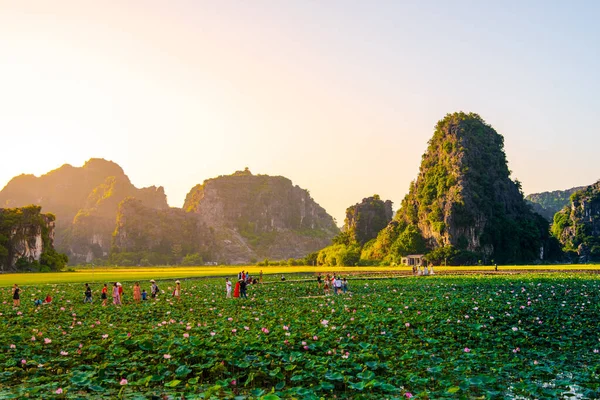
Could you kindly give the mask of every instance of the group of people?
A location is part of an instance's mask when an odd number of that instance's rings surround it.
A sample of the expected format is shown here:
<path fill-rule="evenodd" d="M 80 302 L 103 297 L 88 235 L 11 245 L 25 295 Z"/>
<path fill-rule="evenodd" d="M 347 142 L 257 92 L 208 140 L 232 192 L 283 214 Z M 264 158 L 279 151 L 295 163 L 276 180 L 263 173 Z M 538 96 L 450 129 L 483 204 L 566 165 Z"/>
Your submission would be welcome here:
<path fill-rule="evenodd" d="M 419 276 L 423 276 L 434 275 L 434 272 L 433 265 L 427 266 L 426 264 L 425 266 L 421 265 L 422 266 L 413 265 L 412 267 L 412 271 L 413 275 Z"/>
<path fill-rule="evenodd" d="M 247 286 L 250 284 L 257 284 L 263 282 L 263 271 L 261 270 L 259 274 L 259 278 L 257 281 L 256 277 L 252 277 L 248 271 L 243 270 L 237 275 L 238 280 L 234 287 L 232 282 L 227 278 L 225 279 L 226 283 L 226 298 L 232 298 L 232 294 L 234 298 L 242 298 L 247 299 Z"/>
<path fill-rule="evenodd" d="M 317 275 L 317 280 L 319 288 L 323 287 L 325 295 L 329 295 L 332 288 L 333 290 L 333 294 L 336 295 L 344 293 L 345 294 L 348 290 L 348 282 L 346 278 L 340 278 L 339 276 L 331 275 L 326 275 L 324 281 L 320 273 Z"/>

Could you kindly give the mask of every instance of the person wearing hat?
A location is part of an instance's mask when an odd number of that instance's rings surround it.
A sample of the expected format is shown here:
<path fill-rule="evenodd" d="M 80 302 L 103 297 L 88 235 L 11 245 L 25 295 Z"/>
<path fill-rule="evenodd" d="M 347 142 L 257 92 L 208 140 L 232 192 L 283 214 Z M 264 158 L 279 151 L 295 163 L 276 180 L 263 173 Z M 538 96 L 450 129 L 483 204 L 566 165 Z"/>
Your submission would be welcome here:
<path fill-rule="evenodd" d="M 123 300 L 123 288 L 121 283 L 119 282 L 117 282 L 118 289 L 119 293 L 119 297 L 121 304 Z"/>
<path fill-rule="evenodd" d="M 176 283 L 176 286 L 173 293 L 173 296 L 177 298 L 178 302 L 180 300 L 181 290 L 181 285 L 179 280 L 178 280 L 174 283 Z"/>
<path fill-rule="evenodd" d="M 157 285 L 155 280 L 153 279 L 149 281 L 152 283 L 151 288 L 151 297 L 155 299 L 159 291 L 159 289 Z"/>

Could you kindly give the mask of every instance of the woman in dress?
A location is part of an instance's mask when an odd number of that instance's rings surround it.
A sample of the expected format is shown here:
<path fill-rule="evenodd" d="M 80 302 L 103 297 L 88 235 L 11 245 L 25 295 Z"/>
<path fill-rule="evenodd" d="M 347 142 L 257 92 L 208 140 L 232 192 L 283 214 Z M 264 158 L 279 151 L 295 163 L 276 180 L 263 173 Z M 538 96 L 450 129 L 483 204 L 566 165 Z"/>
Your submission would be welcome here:
<path fill-rule="evenodd" d="M 17 284 L 14 284 L 12 291 L 13 293 L 13 303 L 14 307 L 16 307 L 20 306 L 20 291 L 21 291 Z"/>
<path fill-rule="evenodd" d="M 239 298 L 240 294 L 240 281 L 239 279 L 235 286 L 234 291 L 234 298 Z"/>
<path fill-rule="evenodd" d="M 177 298 L 178 302 L 180 300 L 181 292 L 181 287 L 180 282 L 178 279 L 176 282 L 176 286 L 174 292 L 173 291 L 173 296 Z"/>
<path fill-rule="evenodd" d="M 117 282 L 115 282 L 113 286 L 113 304 L 118 306 L 121 305 L 121 299 L 119 289 L 119 285 L 118 287 Z"/>
<path fill-rule="evenodd" d="M 141 301 L 141 289 L 138 281 L 134 284 L 133 293 L 133 297 L 135 302 L 138 303 Z"/>

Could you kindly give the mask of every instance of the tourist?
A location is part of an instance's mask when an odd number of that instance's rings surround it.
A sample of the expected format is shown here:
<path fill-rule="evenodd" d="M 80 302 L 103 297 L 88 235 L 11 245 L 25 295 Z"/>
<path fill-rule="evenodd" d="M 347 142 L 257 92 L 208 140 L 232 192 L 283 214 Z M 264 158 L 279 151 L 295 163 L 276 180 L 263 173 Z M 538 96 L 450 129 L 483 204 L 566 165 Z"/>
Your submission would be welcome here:
<path fill-rule="evenodd" d="M 339 278 L 334 276 L 332 279 L 332 282 L 333 294 L 336 295 L 338 294 L 338 286 L 337 281 L 338 283 Z"/>
<path fill-rule="evenodd" d="M 346 292 L 347 294 L 348 288 L 348 283 L 346 278 L 343 278 L 342 283 L 342 287 L 344 295 Z"/>
<path fill-rule="evenodd" d="M 101 292 L 102 306 L 107 306 L 107 294 L 108 290 L 107 288 L 107 284 L 105 283 L 103 287 Z"/>
<path fill-rule="evenodd" d="M 325 295 L 329 295 L 329 286 L 330 282 L 329 275 L 327 275 L 324 284 L 324 293 Z"/>
<path fill-rule="evenodd" d="M 159 289 L 157 285 L 155 280 L 153 278 L 150 282 L 152 283 L 151 288 L 151 297 L 154 299 L 158 295 L 159 291 Z"/>
<path fill-rule="evenodd" d="M 134 302 L 139 303 L 141 299 L 141 289 L 138 281 L 134 284 L 133 293 Z"/>
<path fill-rule="evenodd" d="M 35 298 L 34 301 L 34 306 L 39 306 L 43 304 L 41 303 L 43 303 L 41 299 Z"/>
<path fill-rule="evenodd" d="M 20 306 L 20 292 L 21 290 L 16 283 L 13 287 L 12 289 L 13 297 L 13 306 L 16 307 Z"/>
<path fill-rule="evenodd" d="M 84 303 L 92 303 L 92 291 L 88 283 L 86 283 L 85 286 L 85 290 L 84 295 L 85 295 L 84 299 Z"/>
<path fill-rule="evenodd" d="M 282 273 L 281 277 L 281 281 L 285 281 L 286 279 L 284 275 Z"/>
<path fill-rule="evenodd" d="M 123 303 L 123 299 L 124 297 L 123 292 L 124 294 L 122 284 L 119 282 L 117 282 L 118 290 L 119 294 L 119 298 L 120 304 Z"/>
<path fill-rule="evenodd" d="M 181 292 L 181 288 L 180 281 L 178 280 L 174 283 L 176 283 L 176 286 L 173 293 L 173 296 L 177 298 L 178 301 L 180 301 Z"/>
<path fill-rule="evenodd" d="M 51 304 L 52 302 L 52 298 L 49 293 L 45 298 L 44 303 L 45 304 Z"/>
<path fill-rule="evenodd" d="M 121 297 L 119 291 L 119 287 L 117 282 L 114 282 L 113 286 L 113 290 L 112 294 L 113 298 L 113 304 L 117 306 L 121 305 Z"/>
<path fill-rule="evenodd" d="M 259 279 L 259 280 L 262 285 L 263 281 L 263 272 L 264 271 L 260 270 Z"/>
<path fill-rule="evenodd" d="M 242 279 L 242 277 L 243 271 L 242 271 L 238 273 L 238 281 Z"/>
<path fill-rule="evenodd" d="M 226 279 L 226 298 L 231 298 L 232 292 L 232 285 L 231 281 L 227 278 Z"/>
<path fill-rule="evenodd" d="M 234 290 L 233 298 L 239 298 L 240 294 L 240 285 L 241 279 L 239 279 L 236 284 Z"/>
<path fill-rule="evenodd" d="M 246 289 L 247 285 L 247 284 L 245 280 L 241 280 L 240 283 L 240 298 L 244 298 L 247 299 Z"/>
<path fill-rule="evenodd" d="M 143 289 L 141 295 L 142 301 L 146 301 L 147 299 L 147 293 L 145 289 Z"/>
<path fill-rule="evenodd" d="M 241 278 L 244 282 L 246 278 L 246 274 L 245 271 L 242 271 L 241 276 Z"/>
<path fill-rule="evenodd" d="M 319 273 L 317 277 L 318 288 L 320 289 L 321 288 L 322 280 L 321 274 Z"/>

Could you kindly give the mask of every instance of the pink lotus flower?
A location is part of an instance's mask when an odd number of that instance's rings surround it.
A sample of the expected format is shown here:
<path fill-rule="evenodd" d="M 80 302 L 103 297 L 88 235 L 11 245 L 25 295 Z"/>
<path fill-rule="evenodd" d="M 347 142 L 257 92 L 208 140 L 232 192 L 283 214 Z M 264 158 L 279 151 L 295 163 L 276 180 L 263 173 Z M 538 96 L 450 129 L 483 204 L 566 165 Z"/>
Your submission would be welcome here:
<path fill-rule="evenodd" d="M 44 341 L 45 344 L 49 344 L 53 341 L 51 339 L 47 338 L 45 338 Z"/>
<path fill-rule="evenodd" d="M 171 355 L 169 354 L 165 354 L 163 355 L 164 359 L 170 359 L 171 357 Z"/>
<path fill-rule="evenodd" d="M 318 340 L 318 336 L 316 335 L 314 335 L 313 338 L 314 341 L 317 341 Z"/>
<path fill-rule="evenodd" d="M 468 353 L 472 350 L 467 347 L 465 347 L 464 350 L 464 352 Z"/>
<path fill-rule="evenodd" d="M 248 326 L 244 326 L 245 331 L 246 330 L 250 330 L 250 328 Z"/>
<path fill-rule="evenodd" d="M 212 336 L 215 336 L 217 334 L 214 332 L 210 332 L 211 337 Z"/>
<path fill-rule="evenodd" d="M 410 323 L 405 323 L 406 328 L 407 327 L 410 327 Z"/>
<path fill-rule="evenodd" d="M 69 353 L 65 351 L 61 351 L 60 354 L 64 356 L 67 356 Z"/>
<path fill-rule="evenodd" d="M 16 347 L 16 345 L 12 344 L 10 346 L 11 349 L 15 349 Z"/>
<path fill-rule="evenodd" d="M 234 386 L 237 384 L 236 380 L 235 379 L 231 381 L 230 384 Z"/>
<path fill-rule="evenodd" d="M 103 334 L 102 337 L 103 339 L 107 339 L 108 338 L 108 334 Z"/>
<path fill-rule="evenodd" d="M 31 341 L 35 341 L 36 340 L 35 336 L 32 336 L 31 339 Z"/>
<path fill-rule="evenodd" d="M 303 350 L 308 350 L 309 348 L 309 347 L 305 345 L 303 348 L 305 349 Z"/>
<path fill-rule="evenodd" d="M 405 395 L 406 398 L 412 398 L 413 396 L 410 392 L 406 392 Z"/>
<path fill-rule="evenodd" d="M 190 335 L 188 333 L 184 333 L 183 336 L 185 338 L 189 338 Z"/>
<path fill-rule="evenodd" d="M 283 330 L 284 330 L 288 331 L 289 329 L 289 327 L 285 325 L 283 326 Z"/>
<path fill-rule="evenodd" d="M 191 330 L 192 328 L 192 327 L 188 325 L 186 328 L 186 330 Z"/>
<path fill-rule="evenodd" d="M 22 359 L 21 362 L 22 365 L 24 365 L 28 362 L 24 359 Z"/>
<path fill-rule="evenodd" d="M 62 388 L 58 388 L 55 392 L 57 394 L 61 394 L 63 393 L 63 389 Z"/>
<path fill-rule="evenodd" d="M 329 321 L 327 320 L 323 320 L 322 319 L 321 324 L 326 327 L 327 326 Z"/>
<path fill-rule="evenodd" d="M 18 310 L 17 315 L 22 315 L 22 313 L 23 312 L 19 311 Z"/>
<path fill-rule="evenodd" d="M 233 319 L 234 318 L 230 317 L 226 320 L 231 321 L 233 321 Z"/>
<path fill-rule="evenodd" d="M 120 385 L 127 385 L 128 383 L 127 379 L 123 378 L 120 382 Z"/>
<path fill-rule="evenodd" d="M 263 333 L 268 334 L 269 332 L 270 331 L 266 328 L 264 327 L 261 329 Z"/>
<path fill-rule="evenodd" d="M 232 333 L 236 333 L 237 331 L 237 329 L 232 329 L 231 331 Z"/>

